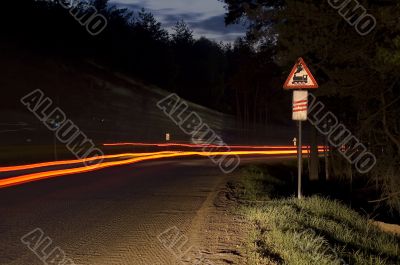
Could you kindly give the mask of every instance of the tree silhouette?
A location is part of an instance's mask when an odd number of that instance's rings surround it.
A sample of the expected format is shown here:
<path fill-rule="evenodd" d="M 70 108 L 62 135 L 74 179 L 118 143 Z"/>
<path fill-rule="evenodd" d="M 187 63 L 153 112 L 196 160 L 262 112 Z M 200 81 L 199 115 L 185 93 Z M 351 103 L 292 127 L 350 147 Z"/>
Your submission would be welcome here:
<path fill-rule="evenodd" d="M 338 115 L 340 121 L 344 123 L 374 154 L 379 155 L 377 164 L 369 176 L 373 178 L 375 183 L 381 184 L 379 188 L 385 201 L 400 212 L 400 170 L 400 127 L 396 114 L 400 109 L 399 93 L 400 89 L 399 71 L 400 61 L 398 56 L 400 28 L 398 22 L 399 6 L 397 1 L 360 1 L 361 5 L 372 14 L 377 21 L 375 29 L 369 35 L 363 36 L 357 33 L 357 24 L 351 26 L 345 19 L 354 22 L 362 15 L 359 8 L 348 13 L 341 17 L 337 10 L 328 4 L 316 1 L 277 0 L 267 1 L 235 0 L 223 0 L 227 5 L 226 23 L 237 23 L 244 19 L 249 21 L 249 38 L 259 44 L 274 42 L 277 52 L 275 59 L 285 69 L 289 69 L 298 56 L 303 56 L 312 67 L 321 87 L 317 92 L 329 105 L 329 109 Z M 356 171 L 349 166 L 338 168 L 333 169 L 338 177 L 352 178 Z M 345 6 L 341 13 L 347 10 Z"/>
<path fill-rule="evenodd" d="M 173 43 L 178 46 L 188 46 L 193 45 L 194 41 L 193 34 L 193 32 L 186 23 L 182 20 L 181 20 L 176 23 L 176 24 L 173 29 L 174 31 L 171 36 L 172 38 Z"/>

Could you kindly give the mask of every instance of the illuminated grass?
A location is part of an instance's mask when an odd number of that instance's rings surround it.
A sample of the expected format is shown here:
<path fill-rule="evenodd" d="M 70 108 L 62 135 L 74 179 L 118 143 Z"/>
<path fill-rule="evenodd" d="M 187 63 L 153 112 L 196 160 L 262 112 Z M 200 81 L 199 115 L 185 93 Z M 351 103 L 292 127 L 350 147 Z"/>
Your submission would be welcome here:
<path fill-rule="evenodd" d="M 368 220 L 339 202 L 315 196 L 299 200 L 295 198 L 283 198 L 260 202 L 274 196 L 268 196 L 268 192 L 262 192 L 261 187 L 266 187 L 273 192 L 277 190 L 270 187 L 276 184 L 282 185 L 282 181 L 276 179 L 259 168 L 252 167 L 244 169 L 242 173 L 242 184 L 246 191 L 238 195 L 244 199 L 257 201 L 257 203 L 247 203 L 243 208 L 244 214 L 253 225 L 254 229 L 249 233 L 248 251 L 251 255 L 249 264 L 287 264 L 291 265 L 320 264 L 358 264 L 362 265 L 369 264 L 400 264 L 400 238 L 383 232 L 378 229 Z"/>

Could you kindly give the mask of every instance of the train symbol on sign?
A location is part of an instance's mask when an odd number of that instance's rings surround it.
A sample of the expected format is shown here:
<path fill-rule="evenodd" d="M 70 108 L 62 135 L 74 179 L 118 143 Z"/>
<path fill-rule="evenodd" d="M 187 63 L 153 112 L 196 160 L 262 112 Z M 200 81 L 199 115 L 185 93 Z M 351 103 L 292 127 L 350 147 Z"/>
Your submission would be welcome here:
<path fill-rule="evenodd" d="M 308 81 L 308 75 L 298 76 L 294 75 L 293 79 L 292 84 L 305 83 L 305 85 Z"/>
<path fill-rule="evenodd" d="M 307 84 L 308 80 L 308 75 L 302 75 L 298 76 L 295 74 L 302 72 L 303 70 L 304 69 L 302 64 L 300 62 L 297 66 L 297 69 L 295 73 L 294 74 L 292 84 L 298 84 L 302 83 Z"/>

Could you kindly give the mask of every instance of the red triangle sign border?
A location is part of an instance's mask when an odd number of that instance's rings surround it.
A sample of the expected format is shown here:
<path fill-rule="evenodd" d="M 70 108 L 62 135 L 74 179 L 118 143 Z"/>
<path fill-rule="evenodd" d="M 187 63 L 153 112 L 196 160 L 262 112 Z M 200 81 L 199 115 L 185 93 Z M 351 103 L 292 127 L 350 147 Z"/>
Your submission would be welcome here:
<path fill-rule="evenodd" d="M 292 70 L 284 84 L 283 88 L 286 89 L 315 89 L 319 87 L 319 86 L 308 67 L 304 61 L 302 57 L 300 57 L 297 61 L 292 69 Z M 300 85 L 294 86 L 289 84 L 289 83 L 297 68 L 297 64 L 298 65 L 301 64 L 302 64 L 304 68 L 314 85 Z"/>

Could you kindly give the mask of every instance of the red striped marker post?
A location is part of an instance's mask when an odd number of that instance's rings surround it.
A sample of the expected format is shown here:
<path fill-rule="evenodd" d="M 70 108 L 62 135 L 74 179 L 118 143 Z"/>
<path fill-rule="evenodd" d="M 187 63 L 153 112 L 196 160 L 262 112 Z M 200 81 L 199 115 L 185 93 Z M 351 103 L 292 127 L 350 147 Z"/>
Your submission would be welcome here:
<path fill-rule="evenodd" d="M 298 122 L 298 141 L 297 145 L 298 151 L 298 198 L 301 199 L 302 195 L 301 189 L 302 159 L 302 121 L 307 121 L 308 107 L 308 90 L 293 90 L 293 100 L 292 107 L 293 105 L 292 115 L 292 119 Z"/>
<path fill-rule="evenodd" d="M 307 121 L 308 107 L 308 89 L 316 89 L 319 87 L 317 82 L 306 64 L 302 58 L 299 58 L 292 69 L 288 77 L 283 86 L 284 89 L 289 90 L 293 90 L 292 119 L 298 122 L 298 130 L 299 128 L 297 145 L 298 153 L 298 198 L 301 199 L 302 195 L 301 188 L 302 176 L 302 121 Z"/>
<path fill-rule="evenodd" d="M 293 91 L 293 104 L 292 119 L 296 121 L 305 121 L 307 120 L 308 106 L 308 91 L 306 90 L 297 90 Z"/>

